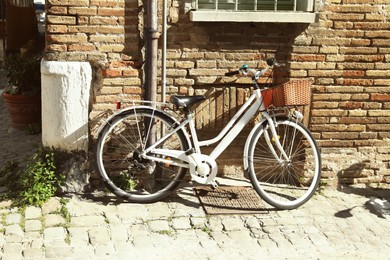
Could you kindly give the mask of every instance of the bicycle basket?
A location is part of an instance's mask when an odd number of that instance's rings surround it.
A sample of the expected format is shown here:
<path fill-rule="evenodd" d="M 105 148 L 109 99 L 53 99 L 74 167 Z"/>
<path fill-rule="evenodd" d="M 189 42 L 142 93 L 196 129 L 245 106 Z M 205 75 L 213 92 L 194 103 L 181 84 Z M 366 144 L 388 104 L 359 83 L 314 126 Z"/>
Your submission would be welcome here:
<path fill-rule="evenodd" d="M 277 107 L 280 106 L 288 106 L 307 105 L 310 103 L 311 91 L 310 85 L 311 87 L 312 82 L 308 80 L 292 80 L 294 81 L 289 81 L 278 86 L 274 88 L 272 92 L 273 94 L 273 105 Z"/>

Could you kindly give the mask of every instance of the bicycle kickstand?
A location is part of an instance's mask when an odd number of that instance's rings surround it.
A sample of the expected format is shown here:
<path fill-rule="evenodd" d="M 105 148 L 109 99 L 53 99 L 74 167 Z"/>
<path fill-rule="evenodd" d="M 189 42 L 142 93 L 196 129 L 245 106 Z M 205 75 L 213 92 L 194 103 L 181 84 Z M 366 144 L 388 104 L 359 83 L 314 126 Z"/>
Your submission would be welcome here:
<path fill-rule="evenodd" d="M 219 186 L 219 185 L 218 181 L 214 180 L 209 183 L 213 186 L 212 187 L 214 190 L 218 188 Z"/>

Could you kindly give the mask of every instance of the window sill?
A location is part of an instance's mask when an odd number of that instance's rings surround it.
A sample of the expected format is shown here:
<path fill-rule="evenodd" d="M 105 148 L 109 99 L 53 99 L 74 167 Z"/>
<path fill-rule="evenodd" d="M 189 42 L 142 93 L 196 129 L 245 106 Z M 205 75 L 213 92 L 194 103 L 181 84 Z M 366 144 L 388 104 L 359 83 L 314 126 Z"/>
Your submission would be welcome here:
<path fill-rule="evenodd" d="M 293 12 L 279 11 L 275 12 L 263 11 L 232 11 L 210 10 L 196 10 L 194 11 L 190 11 L 190 20 L 194 22 L 248 22 L 289 23 L 314 23 L 318 21 L 318 16 L 316 13 L 304 12 Z"/>

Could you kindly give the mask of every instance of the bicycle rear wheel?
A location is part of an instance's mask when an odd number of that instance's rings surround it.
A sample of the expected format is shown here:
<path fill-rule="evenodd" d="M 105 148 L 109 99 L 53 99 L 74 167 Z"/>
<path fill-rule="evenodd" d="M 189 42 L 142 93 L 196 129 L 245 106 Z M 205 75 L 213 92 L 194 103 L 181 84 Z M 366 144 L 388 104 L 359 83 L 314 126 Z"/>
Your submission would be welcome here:
<path fill-rule="evenodd" d="M 125 111 L 117 115 L 108 121 L 99 134 L 96 153 L 96 159 L 99 172 L 109 190 L 117 196 L 132 202 L 143 203 L 155 202 L 164 198 L 179 185 L 185 174 L 186 170 L 185 168 L 155 161 L 151 159 L 145 159 L 142 155 L 149 146 L 159 140 L 162 136 L 171 132 L 178 124 L 174 119 L 162 111 L 144 107 L 140 107 Z M 188 142 L 183 131 L 181 130 L 173 134 L 167 139 L 156 147 L 160 149 L 188 150 L 189 146 Z M 156 158 L 164 158 L 160 155 L 149 154 L 150 156 Z"/>
<path fill-rule="evenodd" d="M 279 141 L 288 157 L 286 161 L 276 146 L 275 141 L 266 122 L 255 132 L 251 141 L 248 152 L 249 172 L 250 179 L 255 189 L 266 202 L 275 207 L 281 209 L 291 209 L 296 208 L 308 201 L 315 191 L 319 184 L 321 172 L 321 162 L 320 153 L 317 145 L 309 130 L 303 124 L 287 119 L 278 119 L 275 125 Z M 270 139 L 269 146 L 266 139 L 268 135 Z M 276 156 L 273 155 L 272 150 L 276 151 Z"/>

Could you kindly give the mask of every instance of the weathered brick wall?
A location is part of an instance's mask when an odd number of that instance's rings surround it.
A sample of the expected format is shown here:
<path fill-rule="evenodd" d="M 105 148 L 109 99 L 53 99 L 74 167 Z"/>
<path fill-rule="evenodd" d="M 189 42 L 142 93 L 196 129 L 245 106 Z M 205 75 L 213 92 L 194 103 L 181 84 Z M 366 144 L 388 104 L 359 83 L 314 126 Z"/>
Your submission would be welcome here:
<path fill-rule="evenodd" d="M 329 177 L 336 176 L 340 182 L 371 182 L 390 181 L 389 162 L 390 158 L 389 133 L 390 98 L 389 75 L 390 62 L 389 20 L 390 2 L 383 0 L 374 1 L 362 0 L 341 0 L 337 1 L 326 1 L 320 14 L 321 21 L 317 26 L 313 26 L 306 32 L 311 39 L 310 47 L 316 54 L 310 59 L 310 50 L 302 46 L 293 55 L 294 64 L 308 66 L 302 73 L 315 79 L 316 84 L 314 90 L 310 127 L 322 147 L 324 170 L 324 176 Z"/>
<path fill-rule="evenodd" d="M 71 61 L 90 61 L 95 71 L 93 116 L 102 111 L 113 108 L 113 103 L 118 100 L 118 96 L 125 98 L 134 98 L 139 99 L 141 82 L 139 70 L 142 59 L 141 50 L 142 46 L 139 27 L 142 20 L 142 11 L 138 11 L 138 2 L 134 0 L 129 1 L 119 0 L 50 0 L 46 2 L 47 7 L 46 52 L 46 59 L 50 60 Z"/>
<path fill-rule="evenodd" d="M 309 126 L 322 148 L 324 177 L 332 181 L 339 181 L 344 183 L 390 181 L 390 133 L 390 78 L 390 46 L 389 19 L 390 3 L 386 0 L 324 0 L 317 3 L 320 19 L 318 23 L 310 25 L 301 24 L 235 23 L 193 23 L 185 13 L 182 1 L 169 1 L 169 16 L 167 76 L 168 93 L 210 93 L 210 99 L 198 108 L 198 128 L 202 130 L 203 138 L 214 135 L 213 131 L 221 128 L 244 101 L 250 79 L 241 78 L 237 80 L 222 76 L 230 69 L 234 69 L 246 64 L 256 67 L 265 65 L 260 60 L 273 55 L 279 60 L 292 62 L 286 68 L 275 71 L 279 81 L 284 81 L 288 78 L 310 78 L 314 80 Z M 107 109 L 114 109 L 115 101 L 123 99 L 140 99 L 142 95 L 144 48 L 143 33 L 144 13 L 142 1 L 131 0 L 47 0 L 47 60 L 90 61 L 95 70 L 91 119 Z M 245 139 L 245 134 L 220 158 L 221 170 L 232 174 L 241 164 L 242 144 Z"/>

